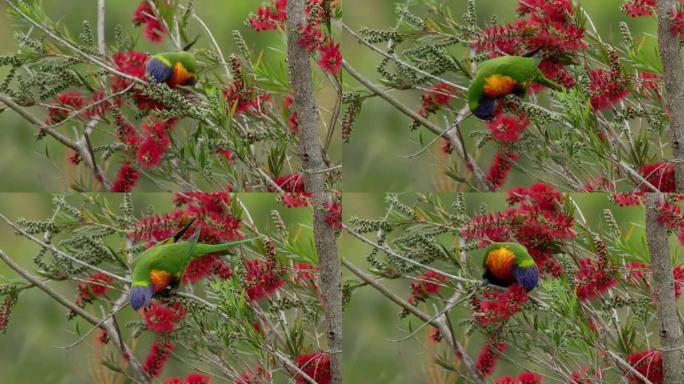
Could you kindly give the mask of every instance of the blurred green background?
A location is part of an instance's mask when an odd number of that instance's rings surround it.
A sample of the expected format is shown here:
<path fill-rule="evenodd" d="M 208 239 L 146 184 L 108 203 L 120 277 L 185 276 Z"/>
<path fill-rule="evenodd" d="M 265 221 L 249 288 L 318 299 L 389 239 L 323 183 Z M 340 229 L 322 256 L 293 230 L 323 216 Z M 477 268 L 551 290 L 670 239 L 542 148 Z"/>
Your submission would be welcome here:
<path fill-rule="evenodd" d="M 446 157 L 439 152 L 439 144 L 435 144 L 430 151 L 416 158 L 408 159 L 399 157 L 415 153 L 423 147 L 419 142 L 418 132 L 422 132 L 423 143 L 428 143 L 435 135 L 421 127 L 415 132 L 410 131 L 410 119 L 377 97 L 365 102 L 360 116 L 355 124 L 350 144 L 343 144 L 343 191 L 355 192 L 412 191 L 454 191 L 457 185 L 443 174 L 456 158 L 456 154 Z M 603 39 L 612 42 L 622 41 L 618 23 L 624 21 L 628 23 L 635 38 L 644 32 L 656 34 L 656 22 L 651 18 L 633 18 L 618 10 L 624 0 L 578 0 L 593 20 Z M 404 1 L 379 1 L 345 0 L 343 22 L 357 32 L 364 26 L 374 29 L 386 29 L 395 26 L 395 7 Z M 345 33 L 343 40 L 343 51 L 346 60 L 367 78 L 376 81 L 380 78 L 375 68 L 383 57 L 360 44 L 351 34 Z M 501 23 L 512 21 L 517 15 L 515 10 L 519 0 L 477 0 L 476 7 L 481 26 L 495 14 Z M 420 106 L 420 91 L 394 91 L 393 95 L 416 111 Z M 531 177 L 519 170 L 513 170 L 501 191 L 510 186 L 530 185 Z M 495 151 L 495 146 L 489 143 L 479 155 L 481 168 L 486 172 Z M 457 18 L 465 12 L 467 0 L 455 0 L 446 2 Z M 471 117 L 461 126 L 465 140 L 469 142 L 468 132 L 482 123 Z M 348 75 L 344 75 L 344 82 L 355 89 L 361 86 Z M 519 161 L 520 167 L 529 169 L 525 161 Z M 433 120 L 443 127 L 444 122 Z M 467 147 L 475 148 L 472 141 Z M 409 2 L 418 5 L 419 0 Z"/>
<path fill-rule="evenodd" d="M 36 130 L 11 110 L 0 113 L 3 137 L 0 141 L 0 173 L 3 177 L 0 187 L 0 192 L 28 192 L 35 191 L 56 192 L 71 191 L 70 185 L 73 180 L 89 179 L 90 173 L 86 168 L 69 165 L 65 148 L 48 137 L 36 143 L 35 136 Z M 271 1 L 229 1 L 199 0 L 194 2 L 196 12 L 211 29 L 226 58 L 237 51 L 231 35 L 233 30 L 239 30 L 256 58 L 262 55 L 262 59 L 275 68 L 285 68 L 285 45 L 282 34 L 273 31 L 256 33 L 244 23 L 251 13 L 255 13 L 258 6 Z M 140 0 L 110 0 L 106 2 L 108 43 L 112 43 L 115 26 L 120 25 L 124 31 L 139 41 L 136 49 L 148 52 L 161 52 L 175 50 L 168 38 L 160 45 L 150 44 L 143 36 L 143 27 L 134 27 L 130 20 Z M 44 0 L 46 11 L 53 21 L 58 21 L 69 29 L 75 37 L 80 33 L 83 20 L 88 20 L 94 30 L 97 18 L 95 1 L 71 0 L 64 1 Z M 13 37 L 17 28 L 5 14 L 7 5 L 4 1 L 0 3 L 0 55 L 15 53 L 18 45 Z M 319 102 L 327 108 L 334 100 L 335 93 L 312 61 L 317 84 L 326 85 L 319 90 Z M 190 36 L 201 36 L 194 48 L 213 49 L 201 27 L 192 18 L 190 22 Z M 339 134 L 334 136 L 329 153 L 332 160 L 338 164 L 341 160 L 341 142 Z M 155 192 L 160 190 L 157 185 L 142 178 L 135 192 Z M 99 138 L 107 142 L 111 140 L 111 128 L 100 123 L 100 129 L 106 132 Z M 62 132 L 72 137 L 73 131 L 71 127 L 62 127 Z M 0 66 L 0 79 L 4 79 L 8 69 Z M 113 166 L 109 173 L 114 175 L 118 168 Z M 95 145 L 101 144 L 95 136 Z M 329 114 L 323 113 L 326 120 Z M 93 188 L 99 187 L 96 183 Z"/>
<path fill-rule="evenodd" d="M 436 344 L 429 339 L 429 326 L 414 337 L 402 342 L 391 341 L 403 338 L 410 334 L 409 323 L 414 331 L 422 322 L 411 316 L 400 320 L 400 308 L 371 287 L 364 287 L 355 290 L 345 311 L 344 334 L 344 382 L 354 383 L 413 384 L 417 383 L 440 384 L 445 382 L 435 379 L 445 371 L 431 363 Z M 603 209 L 610 209 L 624 233 L 632 231 L 630 241 L 638 244 L 645 241 L 643 229 L 643 209 L 639 207 L 621 208 L 609 201 L 609 194 L 571 194 L 594 232 L 603 233 L 608 229 L 602 215 Z M 381 219 L 385 213 L 384 194 L 345 193 L 343 197 L 344 209 L 344 222 L 348 223 L 350 218 L 357 217 L 364 219 Z M 506 195 L 498 193 L 484 194 L 466 193 L 467 212 L 471 217 L 480 211 L 481 206 L 486 205 L 486 212 L 494 212 L 506 208 Z M 341 255 L 366 271 L 369 267 L 366 258 L 371 248 L 345 233 L 340 242 Z M 410 281 L 406 279 L 394 280 L 382 280 L 383 284 L 401 297 L 408 298 L 410 293 Z M 520 369 L 500 359 L 496 372 L 492 377 L 519 373 Z M 482 337 L 476 333 L 467 352 L 476 360 L 482 344 Z M 402 192 L 399 199 L 412 207 L 417 195 Z M 469 318 L 469 313 L 453 310 L 450 315 L 455 325 L 459 318 Z M 437 194 L 448 208 L 454 199 L 454 194 Z M 435 309 L 421 303 L 420 309 L 435 314 Z M 345 270 L 346 278 L 354 279 L 353 275 Z M 507 351 L 507 355 L 515 359 L 515 352 Z M 374 240 L 372 234 L 369 239 Z"/>
<path fill-rule="evenodd" d="M 100 346 L 94 341 L 97 332 L 73 349 L 64 350 L 57 347 L 69 345 L 80 338 L 75 333 L 75 323 L 82 333 L 91 326 L 82 320 L 67 322 L 65 309 L 41 291 L 33 288 L 21 293 L 6 334 L 0 336 L 0 383 L 73 384 L 107 383 L 96 378 L 96 374 L 109 371 L 98 363 Z M 309 209 L 289 209 L 278 203 L 276 195 L 264 193 L 236 194 L 249 210 L 257 226 L 262 233 L 268 233 L 275 230 L 270 220 L 270 210 L 277 210 L 281 215 L 291 234 L 300 231 L 301 241 L 311 242 L 311 214 Z M 53 194 L 0 194 L 0 212 L 14 222 L 18 218 L 47 221 L 51 216 Z M 32 261 L 39 248 L 29 240 L 15 235 L 14 230 L 0 221 L 0 249 L 32 273 L 35 269 Z M 133 199 L 137 218 L 149 209 L 156 213 L 170 212 L 173 207 L 172 194 L 134 194 Z M 51 286 L 68 298 L 77 299 L 77 282 L 52 282 Z M 192 370 L 172 357 L 162 376 L 187 375 Z M 0 261 L 0 283 L 20 279 L 16 274 Z M 151 338 L 145 334 L 135 356 L 144 361 Z M 138 320 L 139 316 L 130 309 L 126 309 L 118 316 L 121 327 L 129 320 Z M 78 208 L 86 205 L 81 195 L 67 194 L 67 200 Z M 119 206 L 122 196 L 115 194 L 104 194 L 105 199 L 115 208 Z M 86 309 L 92 313 L 98 308 L 91 304 Z M 200 287 L 203 282 L 197 282 L 195 286 Z M 214 382 L 225 382 L 215 378 Z M 181 350 L 180 355 L 187 357 Z"/>

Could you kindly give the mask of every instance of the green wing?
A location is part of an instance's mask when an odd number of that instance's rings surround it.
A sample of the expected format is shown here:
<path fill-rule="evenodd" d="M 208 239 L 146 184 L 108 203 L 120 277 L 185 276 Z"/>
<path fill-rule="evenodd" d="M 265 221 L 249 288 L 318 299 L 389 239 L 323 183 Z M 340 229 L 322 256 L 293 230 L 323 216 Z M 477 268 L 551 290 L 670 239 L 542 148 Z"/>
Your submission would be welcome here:
<path fill-rule="evenodd" d="M 517 243 L 511 242 L 496 242 L 491 244 L 484 250 L 483 259 L 483 268 L 486 268 L 487 257 L 490 252 L 495 249 L 502 248 L 506 248 L 510 250 L 516 255 L 515 264 L 521 267 L 524 267 L 535 264 L 534 260 L 529 254 L 526 248 L 522 245 Z"/>

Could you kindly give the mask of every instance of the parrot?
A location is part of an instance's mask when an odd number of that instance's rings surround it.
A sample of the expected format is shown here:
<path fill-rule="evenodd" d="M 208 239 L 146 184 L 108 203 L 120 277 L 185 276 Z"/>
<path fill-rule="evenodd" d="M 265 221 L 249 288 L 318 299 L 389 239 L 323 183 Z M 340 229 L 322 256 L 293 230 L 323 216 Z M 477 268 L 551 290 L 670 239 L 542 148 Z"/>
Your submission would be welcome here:
<path fill-rule="evenodd" d="M 531 57 L 519 56 L 502 56 L 484 62 L 480 65 L 476 74 L 468 89 L 468 103 L 470 111 L 481 120 L 492 120 L 496 115 L 496 100 L 511 94 L 522 97 L 526 95 L 528 87 L 535 82 L 557 91 L 563 91 L 563 87 L 546 77 L 538 67 L 539 59 Z"/>
<path fill-rule="evenodd" d="M 135 260 L 132 267 L 132 283 L 129 294 L 129 302 L 132 308 L 137 311 L 150 305 L 152 296 L 156 294 L 168 294 L 171 289 L 178 287 L 182 280 L 185 269 L 191 260 L 217 252 L 225 251 L 240 244 L 252 242 L 255 238 L 241 240 L 217 244 L 205 244 L 196 242 L 199 236 L 199 227 L 193 236 L 187 241 L 179 241 L 192 223 L 192 221 L 174 235 L 142 252 Z"/>
<path fill-rule="evenodd" d="M 534 260 L 529 254 L 526 248 L 521 244 L 509 242 L 494 242 L 487 247 L 484 252 L 483 262 L 484 272 L 483 278 L 490 283 L 498 286 L 507 287 L 515 283 L 519 284 L 528 292 L 534 289 L 538 283 L 539 279 L 539 270 Z"/>
<path fill-rule="evenodd" d="M 169 87 L 173 87 L 187 85 L 194 85 L 197 80 L 197 76 L 198 64 L 193 54 L 183 51 L 161 53 L 151 56 L 146 65 L 146 74 L 148 74 L 153 78 L 155 82 L 162 83 L 166 83 Z"/>

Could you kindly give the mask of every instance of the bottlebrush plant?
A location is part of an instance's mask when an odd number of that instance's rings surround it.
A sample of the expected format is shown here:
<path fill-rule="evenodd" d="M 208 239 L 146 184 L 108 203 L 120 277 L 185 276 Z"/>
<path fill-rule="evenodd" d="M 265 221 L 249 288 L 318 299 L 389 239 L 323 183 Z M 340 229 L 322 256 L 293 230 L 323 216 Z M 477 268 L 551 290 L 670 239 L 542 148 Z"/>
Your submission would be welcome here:
<path fill-rule="evenodd" d="M 424 369 L 411 369 L 415 381 L 437 383 L 471 382 L 484 383 L 662 383 L 663 367 L 659 337 L 660 321 L 656 315 L 655 284 L 646 236 L 650 223 L 644 232 L 645 211 L 642 197 L 604 194 L 562 194 L 549 184 L 535 184 L 528 188 L 511 188 L 507 194 L 447 194 L 386 195 L 384 212 L 375 217 L 353 217 L 345 219 L 343 248 L 350 250 L 343 263 L 349 271 L 345 290 L 350 308 L 360 290 L 374 290 L 400 308 L 399 319 L 392 322 L 399 329 L 383 329 L 402 352 L 400 359 L 421 359 L 426 362 Z M 513 242 L 524 246 L 536 263 L 540 276 L 538 286 L 528 292 L 515 282 L 507 287 L 484 283 L 483 249 L 493 242 Z M 659 225 L 672 229 L 670 240 L 672 245 L 681 221 L 680 198 L 673 196 L 657 207 Z M 684 284 L 682 259 L 676 255 L 673 260 L 674 296 L 680 298 Z M 369 195 L 355 195 L 368 211 Z M 350 255 L 367 250 L 365 261 Z M 391 372 L 378 372 L 383 377 L 391 380 Z M 357 265 L 363 261 L 369 265 L 367 270 Z M 678 248 L 667 254 L 679 255 Z"/>
<path fill-rule="evenodd" d="M 518 1 L 514 18 L 499 18 L 495 15 L 477 15 L 477 0 L 468 0 L 464 15 L 454 9 L 467 1 L 449 3 L 433 0 L 397 4 L 395 27 L 379 29 L 371 24 L 356 31 L 344 26 L 353 38 L 380 56 L 376 76 L 385 88 L 376 86 L 350 65 L 346 71 L 361 84 L 348 90 L 348 107 L 344 123 L 344 138 L 355 147 L 353 131 L 369 128 L 362 125 L 353 128 L 353 122 L 366 112 L 364 106 L 370 98 L 380 98 L 411 119 L 404 133 L 415 139 L 417 152 L 409 157 L 422 156 L 440 140 L 443 155 L 438 168 L 460 185 L 449 190 L 497 190 L 520 183 L 508 182 L 511 170 L 534 180 L 553 183 L 573 191 L 614 191 L 651 190 L 674 191 L 652 182 L 654 164 L 671 157 L 672 148 L 663 88 L 663 67 L 658 55 L 655 31 L 634 37 L 628 23 L 617 23 L 610 28 L 622 32 L 616 36 L 601 36 L 581 2 L 572 0 Z M 496 101 L 494 118 L 487 121 L 472 116 L 460 123 L 470 113 L 467 98 L 471 82 L 481 65 L 489 60 L 506 55 L 530 56 L 538 60 L 538 67 L 546 77 L 565 89 L 555 92 L 535 82 L 517 86 L 527 89 L 527 98 L 510 95 Z M 614 11 L 637 17 L 655 17 L 655 1 L 629 1 Z M 672 34 L 679 35 L 682 10 L 672 9 Z M 400 92 L 409 94 L 400 99 L 394 95 Z M 410 94 L 415 101 L 407 104 Z"/>
<path fill-rule="evenodd" d="M 277 183 L 275 179 L 302 172 L 297 150 L 299 143 L 296 113 L 290 111 L 292 98 L 285 61 L 288 48 L 281 42 L 266 52 L 254 52 L 251 44 L 243 39 L 241 31 L 270 29 L 285 37 L 285 1 L 277 1 L 275 14 L 267 5 L 255 8 L 256 15 L 244 13 L 245 26 L 232 32 L 234 51 L 227 51 L 217 43 L 211 28 L 195 8 L 193 0 L 143 0 L 130 10 L 130 24 L 117 26 L 113 34 L 105 35 L 108 18 L 104 7 L 98 9 L 98 21 L 84 20 L 80 31 L 53 20 L 39 1 L 7 1 L 7 20 L 16 26 L 17 52 L 0 57 L 0 66 L 9 69 L 0 81 L 0 104 L 16 112 L 37 128 L 37 140 L 56 140 L 67 148 L 66 168 L 59 173 L 74 175 L 70 181 L 72 190 L 130 192 L 138 186 L 147 190 L 262 191 L 280 191 L 287 188 Z M 302 43 L 311 48 L 312 68 L 320 67 L 321 81 L 337 83 L 341 55 L 332 35 L 331 21 L 336 17 L 336 4 L 325 1 L 312 1 L 309 6 L 310 24 L 302 32 Z M 327 165 L 326 180 L 329 190 L 337 184 L 336 160 L 329 157 L 339 114 L 334 97 L 320 104 L 319 116 L 328 122 L 322 132 Z M 155 54 L 185 51 L 197 61 L 197 68 L 186 63 L 167 80 L 159 81 L 145 68 Z M 153 49 L 143 50 L 140 43 L 141 38 L 151 42 Z"/>
<path fill-rule="evenodd" d="M 12 219 L 0 214 L 1 218 L 21 236 L 39 246 L 31 267 L 20 266 L 1 250 L 0 257 L 21 279 L 4 278 L 0 287 L 0 331 L 9 333 L 20 332 L 22 325 L 10 318 L 14 307 L 32 299 L 25 294 L 30 290 L 41 290 L 67 309 L 71 327 L 75 329 L 73 346 L 85 343 L 103 365 L 83 372 L 107 372 L 114 377 L 111 382 L 127 382 L 127 376 L 141 383 L 209 383 L 227 382 L 240 384 L 290 381 L 325 384 L 330 382 L 330 361 L 326 347 L 318 262 L 311 229 L 312 219 L 310 209 L 290 212 L 276 200 L 277 195 L 257 195 L 217 193 L 178 193 L 164 196 L 151 207 L 134 202 L 132 195 L 95 194 L 59 195 L 53 198 L 53 212 L 44 219 Z M 194 260 L 187 266 L 180 289 L 153 297 L 150 306 L 135 312 L 127 305 L 131 279 L 131 266 L 141 251 L 171 236 L 191 221 L 185 238 L 197 232 L 201 243 L 218 243 L 245 238 L 257 239 L 226 252 L 212 254 Z M 255 217 L 265 209 L 271 216 Z M 175 378 L 170 372 L 186 372 Z"/>

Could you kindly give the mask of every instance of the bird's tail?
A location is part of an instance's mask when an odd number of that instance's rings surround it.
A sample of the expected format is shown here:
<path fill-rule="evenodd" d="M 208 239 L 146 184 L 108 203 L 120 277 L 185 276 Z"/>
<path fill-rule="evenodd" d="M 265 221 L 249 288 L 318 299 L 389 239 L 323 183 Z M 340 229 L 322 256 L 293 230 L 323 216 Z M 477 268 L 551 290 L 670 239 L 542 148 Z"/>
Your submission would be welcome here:
<path fill-rule="evenodd" d="M 542 71 L 538 69 L 538 74 L 536 79 L 535 80 L 536 82 L 541 84 L 556 91 L 560 92 L 565 90 L 565 88 L 559 84 L 547 78 Z"/>
<path fill-rule="evenodd" d="M 249 238 L 251 239 L 246 239 L 235 241 L 217 244 L 203 244 L 201 243 L 195 244 L 193 251 L 193 256 L 198 257 L 209 254 L 219 252 L 225 251 L 241 244 L 250 243 L 256 240 L 258 238 Z"/>

